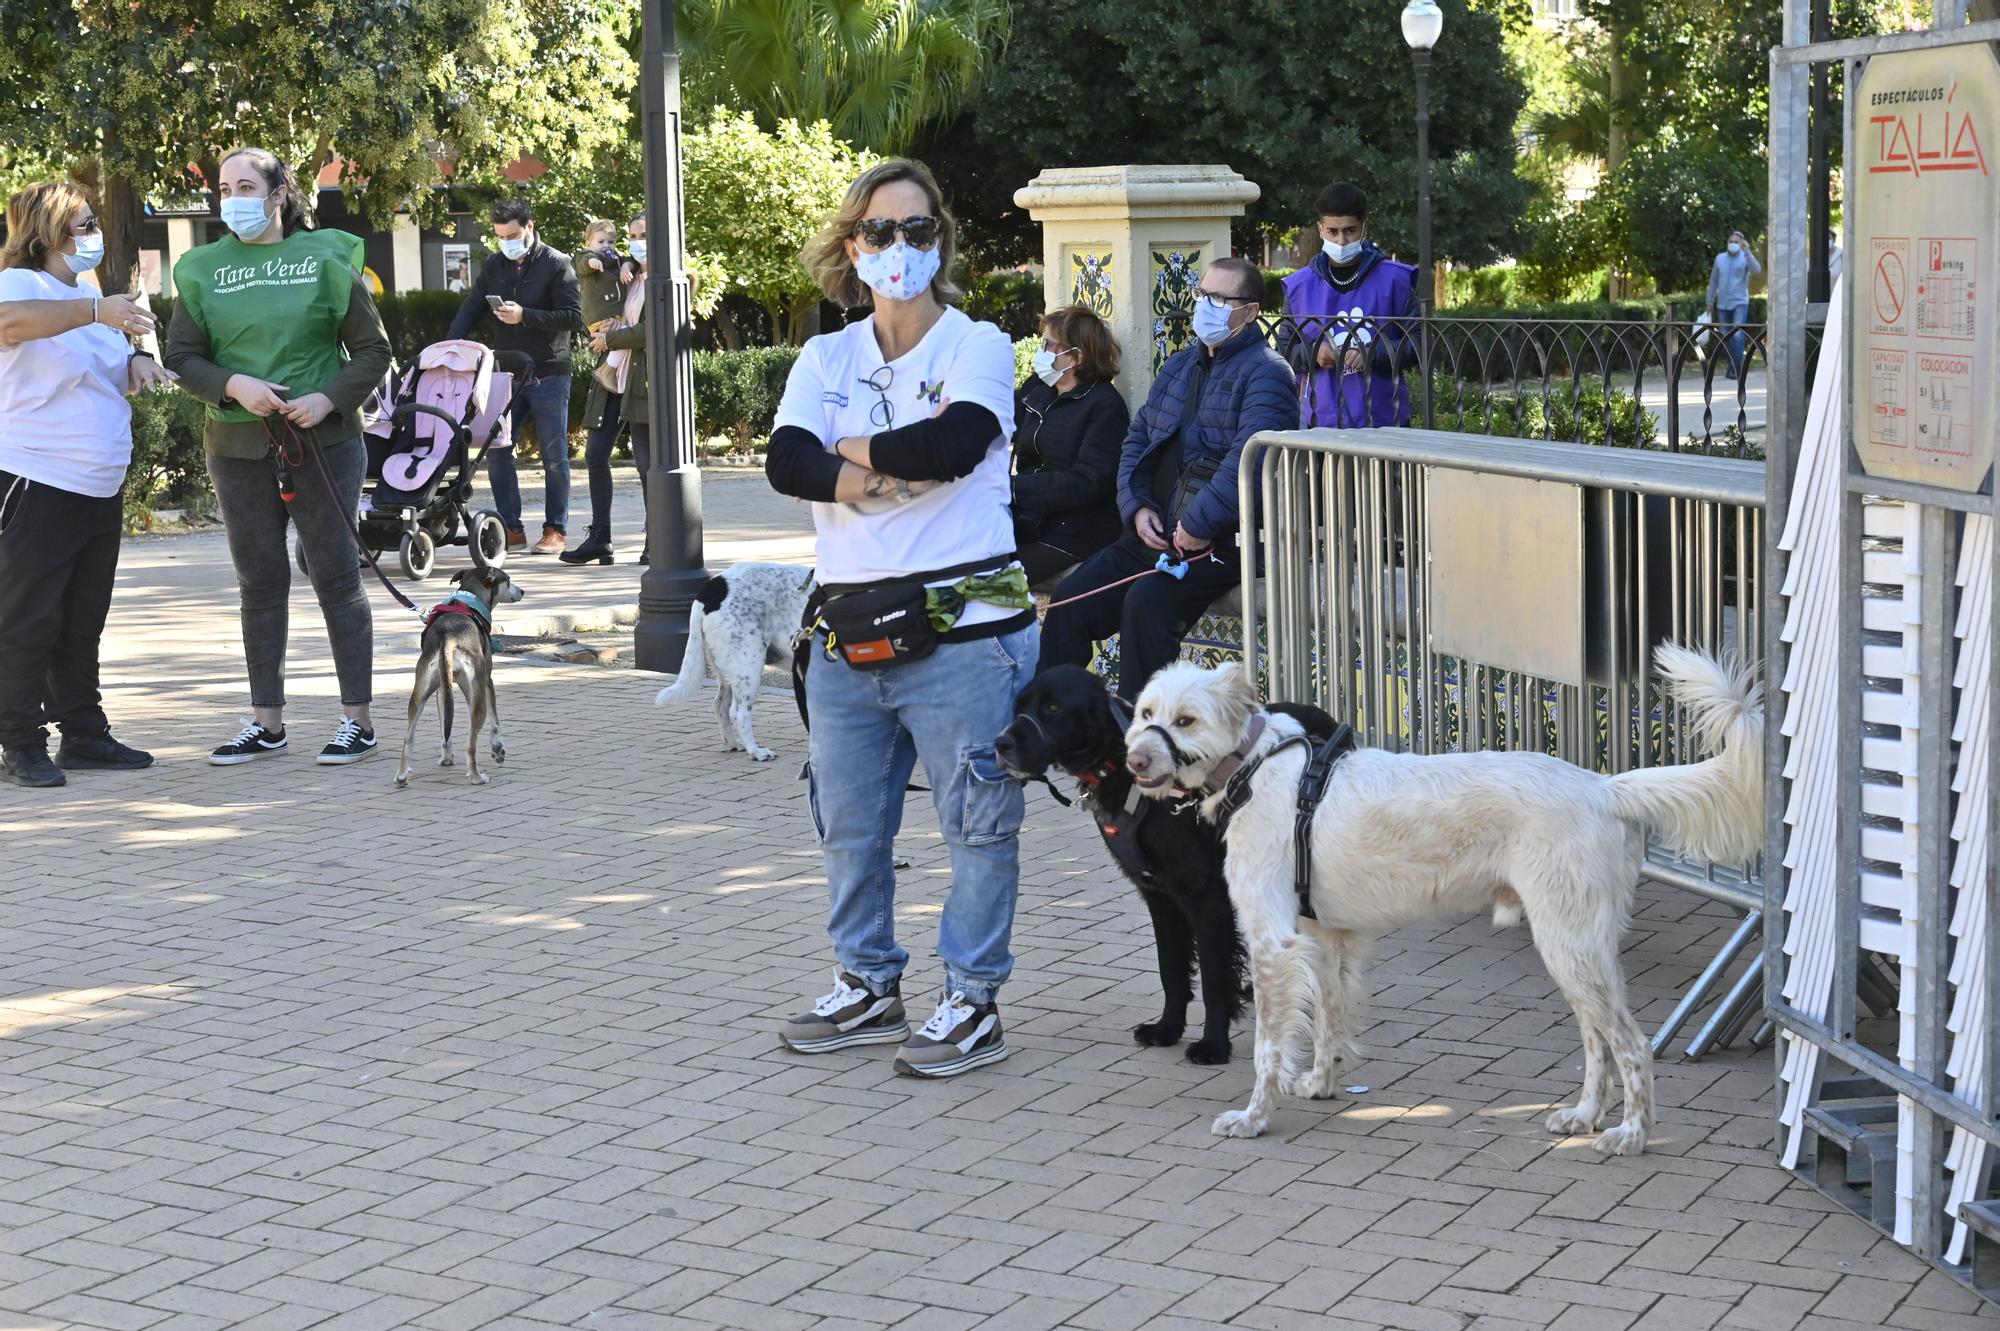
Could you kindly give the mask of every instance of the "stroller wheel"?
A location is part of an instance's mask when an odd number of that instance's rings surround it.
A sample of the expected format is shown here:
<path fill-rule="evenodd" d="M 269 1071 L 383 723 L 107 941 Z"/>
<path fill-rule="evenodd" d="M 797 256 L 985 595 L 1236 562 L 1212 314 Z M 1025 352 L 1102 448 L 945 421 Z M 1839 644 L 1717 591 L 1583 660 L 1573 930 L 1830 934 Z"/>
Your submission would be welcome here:
<path fill-rule="evenodd" d="M 481 511 L 471 515 L 468 537 L 470 556 L 475 566 L 482 569 L 497 569 L 504 565 L 506 557 L 506 530 L 499 516 L 489 511 Z"/>
<path fill-rule="evenodd" d="M 404 535 L 399 552 L 401 566 L 404 576 L 410 580 L 424 580 L 433 569 L 435 555 L 435 545 L 429 533 L 420 529 Z"/>

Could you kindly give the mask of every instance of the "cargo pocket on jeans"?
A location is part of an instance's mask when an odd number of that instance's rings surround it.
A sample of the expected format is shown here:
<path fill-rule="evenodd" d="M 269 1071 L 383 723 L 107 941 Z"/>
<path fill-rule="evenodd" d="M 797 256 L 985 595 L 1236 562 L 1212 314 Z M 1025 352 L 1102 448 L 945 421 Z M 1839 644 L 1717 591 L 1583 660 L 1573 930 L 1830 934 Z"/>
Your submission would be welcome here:
<path fill-rule="evenodd" d="M 807 782 L 807 796 L 809 813 L 815 832 L 816 841 L 823 847 L 825 836 L 825 829 L 820 807 L 817 784 L 817 777 L 809 760 L 801 768 L 800 777 Z"/>
<path fill-rule="evenodd" d="M 993 844 L 1017 835 L 1023 822 L 1025 801 L 1021 783 L 1004 771 L 991 745 L 968 750 L 966 755 L 961 830 L 962 843 L 970 847 Z"/>

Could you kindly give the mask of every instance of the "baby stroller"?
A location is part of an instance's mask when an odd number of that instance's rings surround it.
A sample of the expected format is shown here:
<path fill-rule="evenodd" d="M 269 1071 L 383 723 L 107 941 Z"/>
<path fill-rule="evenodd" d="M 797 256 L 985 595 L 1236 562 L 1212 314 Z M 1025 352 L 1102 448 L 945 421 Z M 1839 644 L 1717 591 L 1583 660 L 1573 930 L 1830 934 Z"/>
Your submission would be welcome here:
<path fill-rule="evenodd" d="M 414 366 L 392 376 L 363 412 L 370 487 L 363 497 L 356 530 L 372 556 L 395 548 L 404 577 L 420 581 L 431 573 L 439 544 L 466 544 L 473 563 L 480 568 L 500 568 L 506 557 L 506 530 L 497 513 L 470 509 L 475 474 L 492 448 L 512 448 L 510 408 L 514 384 L 533 369 L 531 359 L 518 353 L 496 353 L 475 341 L 455 340 L 432 344 L 421 351 Z M 297 562 L 305 569 L 302 547 Z"/>

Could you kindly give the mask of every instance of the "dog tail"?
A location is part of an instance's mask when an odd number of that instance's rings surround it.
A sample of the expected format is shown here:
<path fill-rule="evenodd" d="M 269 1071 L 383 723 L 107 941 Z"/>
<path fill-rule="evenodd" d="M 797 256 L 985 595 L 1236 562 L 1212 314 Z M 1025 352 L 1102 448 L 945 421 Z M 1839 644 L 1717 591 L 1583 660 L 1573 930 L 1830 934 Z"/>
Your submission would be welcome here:
<path fill-rule="evenodd" d="M 681 669 L 673 684 L 661 689 L 656 695 L 654 704 L 662 706 L 685 701 L 700 690 L 706 675 L 706 661 L 704 641 L 704 621 L 706 613 L 702 598 L 697 597 L 691 606 L 689 618 L 689 629 L 684 650 Z"/>
<path fill-rule="evenodd" d="M 1657 666 L 1694 726 L 1698 743 L 1715 755 L 1698 763 L 1629 771 L 1610 777 L 1614 812 L 1625 821 L 1657 830 L 1667 848 L 1676 853 L 1726 864 L 1746 863 L 1761 849 L 1764 836 L 1764 719 L 1760 689 L 1751 670 L 1738 662 L 1726 662 L 1664 643 L 1656 652 Z"/>

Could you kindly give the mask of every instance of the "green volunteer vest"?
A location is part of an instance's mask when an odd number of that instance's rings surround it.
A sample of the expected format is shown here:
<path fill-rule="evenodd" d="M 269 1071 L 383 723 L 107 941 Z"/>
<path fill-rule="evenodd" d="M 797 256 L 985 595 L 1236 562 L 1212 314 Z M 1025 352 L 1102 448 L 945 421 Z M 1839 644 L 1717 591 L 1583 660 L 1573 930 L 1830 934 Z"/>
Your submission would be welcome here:
<path fill-rule="evenodd" d="M 299 232 L 275 244 L 246 244 L 233 235 L 186 252 L 174 265 L 175 294 L 210 341 L 209 359 L 227 370 L 286 385 L 288 398 L 319 391 L 340 369 L 344 361 L 339 336 L 356 276 L 365 264 L 363 239 L 351 233 L 331 229 Z M 248 422 L 260 419 L 244 409 L 209 406 L 206 413 L 211 420 Z"/>

